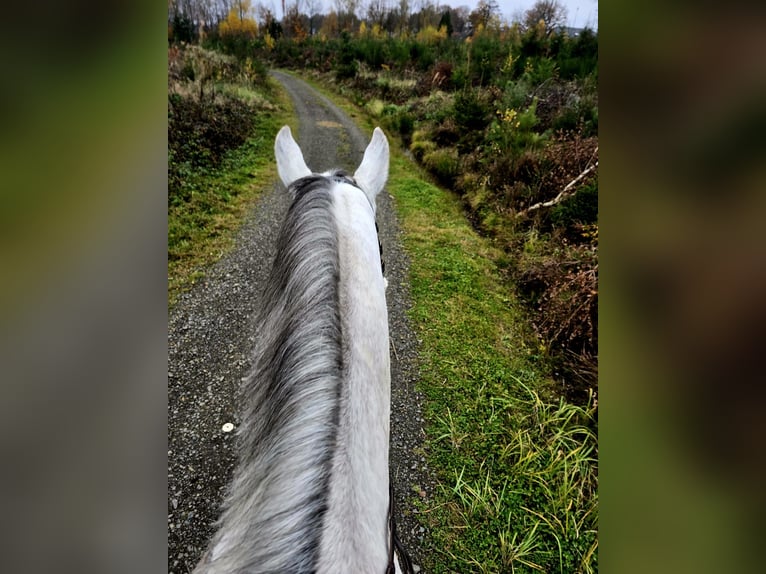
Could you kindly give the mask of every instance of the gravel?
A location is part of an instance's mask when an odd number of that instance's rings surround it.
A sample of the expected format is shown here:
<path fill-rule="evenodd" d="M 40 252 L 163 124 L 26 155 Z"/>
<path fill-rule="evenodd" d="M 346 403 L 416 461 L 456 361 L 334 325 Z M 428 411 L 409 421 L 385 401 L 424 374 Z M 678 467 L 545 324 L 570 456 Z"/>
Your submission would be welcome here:
<path fill-rule="evenodd" d="M 168 571 L 176 574 L 192 571 L 214 531 L 219 508 L 235 462 L 233 429 L 239 425 L 233 393 L 249 368 L 256 335 L 255 317 L 274 254 L 276 235 L 288 205 L 285 194 L 276 183 L 264 192 L 243 223 L 234 248 L 207 271 L 206 276 L 180 298 L 168 315 Z M 428 532 L 417 521 L 412 499 L 431 497 L 434 482 L 427 468 L 423 452 L 424 424 L 421 412 L 422 396 L 414 389 L 417 378 L 417 338 L 408 323 L 406 312 L 410 304 L 408 289 L 408 262 L 402 246 L 392 198 L 385 192 L 378 197 L 378 220 L 386 267 L 392 370 L 391 473 L 394 484 L 398 531 L 415 564 L 422 563 Z M 369 140 L 341 110 L 301 81 L 276 71 L 272 75 L 285 86 L 294 102 L 300 125 L 296 136 L 308 165 L 316 172 L 338 167 L 352 171 L 357 167 Z"/>

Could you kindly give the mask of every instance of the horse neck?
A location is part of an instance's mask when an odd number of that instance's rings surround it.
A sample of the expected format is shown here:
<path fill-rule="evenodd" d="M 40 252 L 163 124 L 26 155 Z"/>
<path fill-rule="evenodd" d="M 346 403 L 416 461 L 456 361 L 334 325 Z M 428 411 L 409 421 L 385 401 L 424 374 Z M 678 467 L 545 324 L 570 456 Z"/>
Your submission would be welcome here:
<path fill-rule="evenodd" d="M 332 463 L 329 498 L 320 554 L 319 572 L 384 572 L 387 561 L 387 519 L 389 500 L 388 471 L 390 401 L 390 371 L 387 315 L 384 284 L 381 271 L 379 247 L 373 212 L 365 196 L 358 188 L 342 184 L 335 187 L 333 207 L 337 226 L 340 274 L 339 291 L 343 347 L 343 383 L 341 387 L 337 442 Z"/>
<path fill-rule="evenodd" d="M 296 190 L 298 198 L 289 211 L 278 241 L 276 262 L 264 298 L 264 308 L 254 369 L 242 388 L 243 409 L 240 430 L 240 457 L 211 550 L 195 572 L 208 574 L 241 571 L 260 573 L 287 572 L 336 572 L 383 573 L 387 562 L 388 452 L 390 389 L 387 316 L 374 216 L 363 192 L 347 184 L 331 184 L 319 175 L 305 180 Z"/>

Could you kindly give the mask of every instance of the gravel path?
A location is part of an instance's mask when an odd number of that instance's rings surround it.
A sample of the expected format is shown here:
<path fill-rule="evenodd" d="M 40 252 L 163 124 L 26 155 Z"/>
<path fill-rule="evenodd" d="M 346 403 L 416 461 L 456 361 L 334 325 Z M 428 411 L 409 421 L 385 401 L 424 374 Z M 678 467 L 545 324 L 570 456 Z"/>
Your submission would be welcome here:
<path fill-rule="evenodd" d="M 273 257 L 276 235 L 287 207 L 286 196 L 277 185 L 265 192 L 249 214 L 240 231 L 235 248 L 210 269 L 204 279 L 180 298 L 169 314 L 168 341 L 168 570 L 175 574 L 190 572 L 197 562 L 213 532 L 214 521 L 234 464 L 234 433 L 222 430 L 227 423 L 237 425 L 233 391 L 248 370 L 256 335 L 254 320 Z M 405 314 L 408 307 L 407 260 L 400 242 L 398 225 L 390 196 L 384 192 L 378 198 L 378 220 L 386 265 L 392 369 L 391 469 L 396 495 L 399 534 L 416 564 L 421 563 L 426 532 L 422 531 L 413 515 L 412 497 L 431 495 L 432 486 L 421 450 L 424 436 L 420 405 L 423 399 L 414 389 L 417 376 L 417 341 Z M 296 136 L 308 165 L 317 172 L 340 166 L 353 172 L 360 162 L 369 140 L 342 111 L 301 81 L 275 71 L 272 75 L 285 86 L 294 102 L 300 125 Z"/>

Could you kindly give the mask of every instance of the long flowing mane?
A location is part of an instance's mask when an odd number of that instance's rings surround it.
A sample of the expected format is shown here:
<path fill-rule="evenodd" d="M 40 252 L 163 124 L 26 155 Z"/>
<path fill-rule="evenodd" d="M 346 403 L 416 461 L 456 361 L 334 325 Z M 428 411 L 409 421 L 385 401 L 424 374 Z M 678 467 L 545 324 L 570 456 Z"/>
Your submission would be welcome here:
<path fill-rule="evenodd" d="M 287 127 L 282 129 L 275 144 L 279 173 L 292 199 L 278 238 L 274 264 L 264 294 L 253 367 L 240 390 L 241 422 L 238 432 L 238 460 L 217 532 L 195 572 L 208 574 L 242 572 L 255 573 L 382 572 L 395 545 L 389 513 L 388 442 L 390 383 L 386 303 L 374 215 L 374 199 L 386 181 L 388 165 L 388 143 L 378 129 L 353 179 L 340 171 L 312 175 Z"/>
<path fill-rule="evenodd" d="M 343 364 L 338 287 L 339 268 L 337 239 L 328 180 L 321 176 L 310 176 L 296 182 L 292 191 L 295 196 L 279 235 L 274 266 L 266 289 L 254 369 L 242 388 L 240 404 L 245 405 L 238 435 L 240 459 L 231 489 L 232 496 L 220 523 L 229 525 L 223 540 L 214 541 L 213 556 L 221 572 L 233 572 L 235 567 L 255 572 L 311 572 L 315 567 L 322 521 L 326 508 L 328 483 L 338 416 L 338 404 Z M 231 561 L 216 556 L 216 543 L 222 544 Z M 260 509 L 256 516 L 249 511 L 252 506 Z"/>

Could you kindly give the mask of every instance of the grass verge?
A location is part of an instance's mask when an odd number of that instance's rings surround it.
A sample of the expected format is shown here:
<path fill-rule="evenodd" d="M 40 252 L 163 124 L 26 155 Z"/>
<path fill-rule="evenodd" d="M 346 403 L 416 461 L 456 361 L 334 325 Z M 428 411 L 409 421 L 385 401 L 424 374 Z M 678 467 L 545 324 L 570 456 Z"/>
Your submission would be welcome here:
<path fill-rule="evenodd" d="M 396 201 L 403 228 L 405 246 L 411 258 L 412 322 L 422 340 L 420 389 L 425 393 L 429 464 L 441 480 L 435 498 L 421 505 L 420 512 L 429 531 L 433 562 L 425 566 L 431 572 L 597 572 L 597 454 L 595 407 L 592 402 L 583 408 L 552 397 L 545 361 L 528 329 L 522 309 L 499 274 L 495 262 L 500 255 L 470 228 L 457 198 L 414 175 L 410 161 L 396 156 L 392 161 L 389 189 Z"/>
<path fill-rule="evenodd" d="M 403 231 L 404 245 L 411 259 L 410 280 L 413 305 L 409 316 L 422 341 L 420 388 L 425 395 L 428 464 L 440 480 L 435 496 L 424 501 L 412 499 L 427 530 L 424 569 L 429 572 L 524 572 L 589 573 L 598 571 L 597 507 L 597 425 L 595 400 L 579 407 L 556 397 L 546 373 L 550 369 L 511 286 L 497 268 L 502 254 L 470 227 L 458 197 L 430 183 L 422 171 L 404 156 L 393 141 L 388 190 L 393 195 Z M 320 87 L 321 91 L 348 111 L 351 106 Z M 350 115 L 372 128 L 372 124 L 356 109 Z"/>
<path fill-rule="evenodd" d="M 293 123 L 292 104 L 276 82 L 272 82 L 272 92 L 276 110 L 258 112 L 252 133 L 242 146 L 226 153 L 219 167 L 190 170 L 186 175 L 185 185 L 192 191 L 188 200 L 172 203 L 168 208 L 168 300 L 171 307 L 182 292 L 192 286 L 204 273 L 204 269 L 219 259 L 232 245 L 245 213 L 259 195 L 275 179 L 275 171 L 270 167 L 273 163 L 273 141 L 281 125 Z"/>

